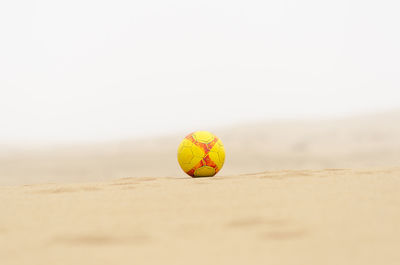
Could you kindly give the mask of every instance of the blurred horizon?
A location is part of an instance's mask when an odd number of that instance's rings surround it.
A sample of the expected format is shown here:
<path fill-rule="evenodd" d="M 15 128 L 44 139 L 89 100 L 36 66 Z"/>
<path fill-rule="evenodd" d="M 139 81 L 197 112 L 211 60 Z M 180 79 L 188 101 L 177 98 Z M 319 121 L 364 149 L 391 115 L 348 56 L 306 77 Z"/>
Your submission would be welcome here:
<path fill-rule="evenodd" d="M 234 175 L 274 170 L 342 168 L 369 168 L 398 167 L 400 154 L 400 110 L 396 111 L 328 119 L 315 119 L 301 120 L 297 119 L 239 123 L 234 125 L 209 129 L 221 139 L 225 146 L 227 157 L 222 174 Z M 145 176 L 159 177 L 172 176 L 184 176 L 176 160 L 177 147 L 189 130 L 173 134 L 164 133 L 155 137 L 150 135 L 140 138 L 134 137 L 95 142 L 91 141 L 36 144 L 0 145 L 0 162 L 2 166 L 0 184 L 19 184 L 52 182 L 104 180 L 124 177 Z"/>
<path fill-rule="evenodd" d="M 135 120 L 133 120 L 130 128 L 125 127 L 117 123 L 102 124 L 96 128 L 88 123 L 85 127 L 84 120 L 77 119 L 74 125 L 74 122 L 68 124 L 68 127 L 58 128 L 51 128 L 54 123 L 41 124 L 36 128 L 34 119 L 26 121 L 32 126 L 23 128 L 19 127 L 8 128 L 2 127 L 2 132 L 0 132 L 0 144 L 19 147 L 26 144 L 31 146 L 53 144 L 78 144 L 87 143 L 92 144 L 120 140 L 131 140 L 167 136 L 192 132 L 198 130 L 218 130 L 248 124 L 260 124 L 282 122 L 301 122 L 331 120 L 343 120 L 380 115 L 400 113 L 400 107 L 390 107 L 386 108 L 381 108 L 361 110 L 331 112 L 320 113 L 282 114 L 271 113 L 271 115 L 255 115 L 251 117 L 241 117 L 238 119 L 229 118 L 220 120 L 215 119 L 201 120 L 194 118 L 196 122 L 183 122 L 179 124 L 175 121 L 168 123 L 168 120 L 156 120 L 156 126 L 153 124 L 146 128 L 139 128 L 135 127 Z M 7 126 L 7 120 L 2 119 L 2 124 Z M 63 130 L 68 130 L 68 132 L 63 132 Z M 58 132 L 57 129 L 63 129 Z"/>
<path fill-rule="evenodd" d="M 373 134 L 379 132 L 378 134 L 382 134 L 384 130 L 389 129 L 391 133 L 398 129 L 396 126 L 388 128 L 391 121 L 395 124 L 400 118 L 400 108 L 393 108 L 388 110 L 372 111 L 354 112 L 350 114 L 344 113 L 341 114 L 288 117 L 250 119 L 216 125 L 195 126 L 183 128 L 166 129 L 162 131 L 143 134 L 129 134 L 109 137 L 75 138 L 27 139 L 23 140 L 19 139 L 8 140 L 0 139 L 1 153 L 7 153 L 8 151 L 37 150 L 46 150 L 54 148 L 61 150 L 69 146 L 72 148 L 80 147 L 89 148 L 126 143 L 131 144 L 153 141 L 158 142 L 163 139 L 170 141 L 173 139 L 179 139 L 192 132 L 200 130 L 206 130 L 220 135 L 229 137 L 240 134 L 239 132 L 245 132 L 245 134 L 269 134 L 268 130 L 274 131 L 279 128 L 284 129 L 286 126 L 292 136 L 297 132 L 292 130 L 305 130 L 310 132 L 313 130 L 323 130 L 327 135 L 332 128 L 331 134 L 338 133 L 341 124 L 350 128 L 343 128 L 343 131 L 348 131 L 346 136 L 350 136 L 350 131 L 355 132 L 357 125 L 360 132 Z M 241 144 L 246 144 L 244 138 Z M 305 128 L 311 126 L 309 129 Z"/>

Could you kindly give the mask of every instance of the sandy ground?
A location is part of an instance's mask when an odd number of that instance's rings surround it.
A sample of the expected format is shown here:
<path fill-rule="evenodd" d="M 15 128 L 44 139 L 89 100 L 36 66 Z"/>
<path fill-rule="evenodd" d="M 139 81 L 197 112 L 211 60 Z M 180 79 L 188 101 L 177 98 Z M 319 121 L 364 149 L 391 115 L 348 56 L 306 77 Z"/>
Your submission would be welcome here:
<path fill-rule="evenodd" d="M 227 154 L 226 163 L 219 175 L 213 178 L 191 179 L 180 170 L 176 158 L 176 149 L 184 135 L 173 135 L 152 139 L 116 141 L 107 143 L 19 147 L 0 144 L 0 265 L 49 264 L 81 264 L 85 265 L 122 264 L 305 264 L 341 264 L 364 265 L 373 264 L 400 265 L 400 111 L 333 120 L 283 121 L 245 124 L 213 131 L 224 141 Z"/>
<path fill-rule="evenodd" d="M 83 264 L 87 265 L 116 264 L 342 264 L 362 265 L 375 264 L 395 265 L 400 264 L 400 167 L 370 170 L 328 169 L 324 170 L 284 170 L 242 175 L 223 175 L 212 178 L 194 179 L 183 177 L 152 178 L 148 177 L 119 179 L 105 182 L 62 184 L 46 184 L 0 187 L 0 265 L 45 264 Z"/>

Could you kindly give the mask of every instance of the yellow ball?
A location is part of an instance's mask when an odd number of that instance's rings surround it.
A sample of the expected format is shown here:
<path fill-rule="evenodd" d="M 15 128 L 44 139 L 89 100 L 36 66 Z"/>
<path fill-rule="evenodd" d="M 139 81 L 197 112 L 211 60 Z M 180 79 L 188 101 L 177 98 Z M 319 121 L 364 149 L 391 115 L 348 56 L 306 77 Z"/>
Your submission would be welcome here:
<path fill-rule="evenodd" d="M 182 170 L 192 177 L 211 177 L 221 170 L 225 160 L 225 152 L 224 147 L 220 139 L 211 133 L 206 131 L 199 131 L 192 133 L 185 137 L 179 146 L 178 151 L 178 161 Z"/>

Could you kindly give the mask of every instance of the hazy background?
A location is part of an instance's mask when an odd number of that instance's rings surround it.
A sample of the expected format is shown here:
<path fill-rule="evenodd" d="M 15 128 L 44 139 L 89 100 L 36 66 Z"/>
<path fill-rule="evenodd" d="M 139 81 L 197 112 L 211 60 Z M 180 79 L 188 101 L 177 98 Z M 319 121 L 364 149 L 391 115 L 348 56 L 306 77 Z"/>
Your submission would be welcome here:
<path fill-rule="evenodd" d="M 348 116 L 354 114 L 392 109 L 400 106 L 399 78 L 400 66 L 399 1 L 393 1 L 244 1 L 107 1 L 86 1 L 2 0 L 0 4 L 0 141 L 9 144 L 48 142 L 93 141 L 181 133 L 250 121 Z"/>
<path fill-rule="evenodd" d="M 303 169 L 394 167 L 400 166 L 400 41 L 398 12 L 400 5 L 397 1 L 224 1 L 81 1 L 4 1 L 0 1 L 0 184 L 19 184 L 53 182 L 95 181 L 138 176 L 184 176 L 176 160 L 177 146 L 185 135 L 196 130 L 209 130 L 217 134 L 224 142 L 228 156 L 221 175 L 234 175 L 272 170 Z"/>

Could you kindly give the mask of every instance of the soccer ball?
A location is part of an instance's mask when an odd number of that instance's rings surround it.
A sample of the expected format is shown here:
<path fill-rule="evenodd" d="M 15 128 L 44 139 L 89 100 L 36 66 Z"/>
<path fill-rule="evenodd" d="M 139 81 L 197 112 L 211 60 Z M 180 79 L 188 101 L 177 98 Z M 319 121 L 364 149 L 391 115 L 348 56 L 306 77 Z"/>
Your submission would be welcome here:
<path fill-rule="evenodd" d="M 197 131 L 186 136 L 181 143 L 178 149 L 178 161 L 182 170 L 192 177 L 213 177 L 222 167 L 225 160 L 225 152 L 224 147 L 220 139 L 211 133 L 206 131 Z"/>

